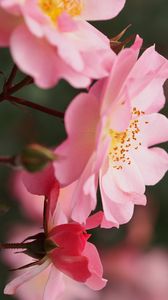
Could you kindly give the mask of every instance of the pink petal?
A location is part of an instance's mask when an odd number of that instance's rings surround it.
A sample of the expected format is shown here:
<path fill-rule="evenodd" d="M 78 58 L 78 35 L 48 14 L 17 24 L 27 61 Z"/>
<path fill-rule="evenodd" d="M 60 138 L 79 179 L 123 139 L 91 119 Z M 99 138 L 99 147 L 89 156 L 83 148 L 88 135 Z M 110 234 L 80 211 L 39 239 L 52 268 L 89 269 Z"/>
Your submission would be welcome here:
<path fill-rule="evenodd" d="M 47 201 L 48 201 L 46 206 L 45 217 L 46 222 L 48 231 L 52 228 L 54 224 L 54 220 L 55 212 L 57 204 L 59 193 L 59 184 L 56 180 L 54 184 L 55 185 L 53 185 L 48 197 Z"/>
<path fill-rule="evenodd" d="M 29 193 L 24 184 L 22 178 L 22 171 L 14 171 L 12 175 L 12 177 L 9 182 L 10 189 L 13 196 L 18 200 L 21 205 L 20 204 L 20 208 L 22 211 L 23 215 L 27 216 L 33 220 L 35 220 L 41 224 L 42 223 L 43 207 L 44 197 L 42 196 L 33 195 L 32 193 Z"/>
<path fill-rule="evenodd" d="M 66 112 L 65 119 L 65 124 L 68 135 L 67 140 L 60 145 L 55 151 L 57 155 L 60 155 L 60 160 L 58 160 L 54 163 L 56 176 L 62 185 L 67 185 L 74 181 L 79 177 L 83 170 L 92 153 L 95 146 L 96 128 L 99 118 L 99 104 L 97 100 L 94 96 L 87 94 L 82 93 L 76 97 L 71 103 L 69 107 Z"/>
<path fill-rule="evenodd" d="M 45 287 L 44 293 L 43 300 L 56 300 L 58 297 L 58 300 L 64 291 L 65 287 L 63 279 L 63 274 L 54 267 L 56 266 L 52 266 L 50 272 L 47 283 Z"/>
<path fill-rule="evenodd" d="M 52 261 L 56 268 L 57 268 L 62 272 L 73 279 L 80 282 L 85 282 L 90 276 L 90 272 L 88 268 L 88 259 L 84 256 L 70 256 L 63 254 L 64 255 L 60 255 L 60 253 L 57 249 L 51 252 L 50 254 L 50 258 L 51 256 Z"/>
<path fill-rule="evenodd" d="M 129 48 L 122 50 L 116 58 L 113 65 L 109 78 L 107 80 L 106 87 L 106 91 L 104 94 L 102 112 L 106 112 L 109 113 L 109 108 L 113 103 L 114 101 L 114 105 L 116 103 L 126 101 L 126 99 L 122 99 L 119 95 L 123 88 L 125 89 L 124 85 L 124 81 L 126 80 L 129 73 L 133 67 L 137 60 L 140 48 L 142 44 L 142 40 L 138 35 L 133 46 Z"/>
<path fill-rule="evenodd" d="M 114 129 L 112 130 L 120 131 L 120 132 L 124 131 L 128 128 L 131 118 L 131 100 L 128 93 L 127 88 L 125 88 L 122 94 L 121 99 L 118 103 L 112 103 L 111 108 L 110 106 L 111 111 L 110 116 L 110 128 Z"/>
<path fill-rule="evenodd" d="M 115 182 L 110 180 L 109 179 L 105 173 L 102 177 L 102 174 L 100 174 L 100 188 L 103 207 L 104 215 L 106 220 L 111 222 L 111 224 L 107 222 L 108 223 L 102 223 L 102 226 L 107 228 L 112 227 L 117 227 L 121 224 L 127 223 L 131 218 L 133 214 L 134 207 L 134 203 L 131 201 L 133 197 L 134 196 L 127 193 L 125 193 L 119 189 Z"/>
<path fill-rule="evenodd" d="M 85 226 L 86 230 L 95 228 L 99 226 L 101 226 L 99 225 L 103 222 L 102 221 L 104 214 L 102 211 L 100 211 L 96 213 L 87 218 L 86 224 Z"/>
<path fill-rule="evenodd" d="M 81 17 L 87 20 L 104 20 L 108 19 L 113 18 L 120 12 L 123 7 L 125 3 L 125 0 L 107 0 L 103 2 L 101 1 L 103 0 L 84 0 L 83 9 L 83 10 L 80 16 Z"/>
<path fill-rule="evenodd" d="M 74 87 L 84 87 L 89 86 L 90 80 L 87 76 L 75 71 L 62 60 L 59 57 L 57 53 L 56 48 L 48 44 L 46 40 L 37 38 L 30 33 L 24 25 L 20 26 L 13 32 L 11 40 L 11 51 L 15 62 L 19 67 L 22 71 L 28 74 L 34 78 L 35 82 L 39 87 L 43 88 L 47 88 L 51 87 L 56 84 L 59 79 L 64 78 L 71 83 Z"/>
<path fill-rule="evenodd" d="M 59 248 L 55 250 L 57 254 L 60 253 L 60 256 L 64 251 L 64 254 L 69 255 L 79 255 L 83 249 L 85 245 L 87 239 L 87 235 L 82 232 L 86 229 L 84 227 L 77 223 L 71 223 L 73 224 L 68 223 L 70 224 L 63 224 L 55 226 L 49 233 L 49 238 L 53 240 Z"/>
<path fill-rule="evenodd" d="M 113 173 L 113 177 L 115 182 L 122 191 L 126 193 L 133 193 L 144 194 L 145 190 L 145 186 L 143 177 L 140 172 L 133 158 L 131 156 L 131 164 L 129 165 L 125 163 L 123 163 L 122 169 L 117 170 L 117 169 L 112 168 L 112 170 L 108 172 Z"/>
<path fill-rule="evenodd" d="M 71 32 L 77 30 L 77 25 L 76 23 L 70 15 L 64 12 L 58 17 L 57 22 L 59 29 L 59 31 L 64 32 Z"/>
<path fill-rule="evenodd" d="M 34 266 L 29 268 L 29 270 L 21 275 L 17 277 L 5 286 L 4 293 L 10 295 L 15 294 L 16 290 L 23 284 L 36 276 L 49 266 L 51 262 L 49 261 L 51 260 L 46 260 L 45 262 L 40 265 Z"/>
<path fill-rule="evenodd" d="M 150 84 L 152 80 L 156 79 L 157 80 L 166 80 L 168 75 L 168 63 L 166 59 L 162 56 L 156 52 L 154 46 L 148 48 L 140 57 L 134 66 L 127 79 L 127 84 L 129 87 L 130 96 L 132 99 L 134 98 L 140 93 Z"/>
<path fill-rule="evenodd" d="M 157 113 L 152 113 L 154 114 L 145 115 L 140 117 L 139 119 L 139 123 L 140 133 L 143 138 L 143 143 L 144 145 L 149 147 L 160 143 L 166 142 L 168 139 L 168 120 L 164 115 Z"/>
<path fill-rule="evenodd" d="M 12 32 L 19 23 L 18 19 L 19 18 L 9 14 L 2 9 L 0 7 L 0 45 L 1 47 L 5 47 L 9 46 L 10 40 L 10 39 Z"/>
<path fill-rule="evenodd" d="M 103 288 L 106 284 L 107 282 L 108 281 L 103 278 L 102 279 L 103 273 L 103 269 L 101 261 L 97 250 L 95 246 L 92 244 L 88 242 L 87 242 L 86 246 L 83 252 L 83 253 L 89 260 L 89 266 L 88 266 L 91 273 L 91 275 L 87 280 L 85 283 L 88 287 L 94 290 L 99 290 Z"/>
<path fill-rule="evenodd" d="M 142 90 L 132 101 L 132 106 L 135 107 L 141 111 L 142 111 L 149 114 L 150 113 L 157 112 L 161 110 L 164 107 L 165 103 L 165 97 L 164 93 L 163 86 L 165 79 L 161 78 L 160 79 L 158 75 L 158 78 L 154 79 L 143 89 Z"/>
<path fill-rule="evenodd" d="M 160 181 L 167 171 L 168 169 L 168 155 L 163 149 L 159 148 L 154 148 L 148 149 L 144 147 L 141 147 L 140 151 L 135 152 L 135 153 L 134 157 L 141 173 L 144 179 L 145 184 L 148 185 L 153 185 Z"/>
<path fill-rule="evenodd" d="M 25 186 L 29 192 L 36 195 L 40 195 L 49 196 L 49 194 L 52 188 L 56 181 L 56 180 L 54 176 L 53 169 L 52 165 L 49 165 L 41 171 L 34 173 L 35 174 L 31 173 L 25 172 L 27 171 L 22 172 L 22 178 L 25 185 Z"/>
<path fill-rule="evenodd" d="M 64 61 L 75 70 L 78 71 L 83 71 L 84 67 L 84 62 L 81 55 L 80 51 L 75 46 L 73 42 L 73 40 L 66 39 L 63 34 L 58 31 L 55 30 L 55 28 L 46 27 L 45 30 L 45 35 L 52 47 L 52 44 L 55 48 L 55 50 L 61 58 Z M 68 52 L 67 50 L 68 48 Z"/>
<path fill-rule="evenodd" d="M 95 209 L 97 201 L 96 192 L 97 194 L 98 178 L 98 174 L 99 173 L 95 174 L 92 172 L 93 166 L 93 157 L 91 157 L 78 181 L 77 182 L 72 197 L 73 204 L 72 209 L 72 216 L 71 214 L 72 219 L 80 223 L 85 223 L 88 216 L 90 215 L 91 211 Z"/>

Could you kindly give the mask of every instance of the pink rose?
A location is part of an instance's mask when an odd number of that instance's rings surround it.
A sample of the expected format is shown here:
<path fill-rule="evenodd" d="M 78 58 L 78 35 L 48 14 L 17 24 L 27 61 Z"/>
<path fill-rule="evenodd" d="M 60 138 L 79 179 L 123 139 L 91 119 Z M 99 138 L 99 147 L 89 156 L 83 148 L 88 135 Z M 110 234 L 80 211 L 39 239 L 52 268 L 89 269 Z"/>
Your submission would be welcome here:
<path fill-rule="evenodd" d="M 87 219 L 86 224 L 82 224 L 72 221 L 73 220 L 62 212 L 61 205 L 63 208 L 63 195 L 58 199 L 59 190 L 59 186 L 57 181 L 53 179 L 52 169 L 49 165 L 45 170 L 29 176 L 28 172 L 24 174 L 24 180 L 27 186 L 32 193 L 45 196 L 44 223 L 43 225 L 44 231 L 27 238 L 24 242 L 18 244 L 14 244 L 11 248 L 19 248 L 24 249 L 24 252 L 30 256 L 37 259 L 26 266 L 29 269 L 11 281 L 5 288 L 5 294 L 14 294 L 19 287 L 26 282 L 34 278 L 50 266 L 50 272 L 48 276 L 48 281 L 46 283 L 43 300 L 56 296 L 63 291 L 62 273 L 77 281 L 85 283 L 89 287 L 95 290 L 99 290 L 105 286 L 106 280 L 102 278 L 103 271 L 99 255 L 94 245 L 88 241 L 90 234 L 88 234 L 86 230 L 99 226 L 103 217 L 103 213 L 99 212 Z M 7 244 L 7 248 L 9 248 L 11 244 Z M 53 288 L 56 295 L 53 295 Z M 57 282 L 57 288 L 55 288 Z"/>
<path fill-rule="evenodd" d="M 166 59 L 157 53 L 153 47 L 148 48 L 138 59 L 139 52 L 142 42 L 141 38 L 137 37 L 133 46 L 127 49 L 123 49 L 116 58 L 110 74 L 108 78 L 100 80 L 90 89 L 89 93 L 82 93 L 75 97 L 66 112 L 65 117 L 65 125 L 68 137 L 56 150 L 56 154 L 60 156 L 60 160 L 55 161 L 55 174 L 62 186 L 66 186 L 76 180 L 78 180 L 75 190 L 72 197 L 74 205 L 71 217 L 75 220 L 84 222 L 91 211 L 95 209 L 97 201 L 96 193 L 99 180 L 103 207 L 107 223 L 101 224 L 106 227 L 116 226 L 129 221 L 133 213 L 134 204 L 139 204 L 144 205 L 146 202 L 145 193 L 145 185 L 154 185 L 163 177 L 168 168 L 168 155 L 164 150 L 153 146 L 168 140 L 168 121 L 166 117 L 161 114 L 157 113 L 164 105 L 165 101 L 165 97 L 163 91 L 163 84 L 168 76 L 168 63 Z"/>

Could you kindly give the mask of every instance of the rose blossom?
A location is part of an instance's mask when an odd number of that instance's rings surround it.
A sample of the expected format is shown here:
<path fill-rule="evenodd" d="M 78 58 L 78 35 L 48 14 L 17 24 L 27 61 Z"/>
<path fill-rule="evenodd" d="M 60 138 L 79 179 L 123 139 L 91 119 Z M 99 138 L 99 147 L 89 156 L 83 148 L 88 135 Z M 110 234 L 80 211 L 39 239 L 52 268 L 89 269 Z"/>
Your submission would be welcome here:
<path fill-rule="evenodd" d="M 79 282 L 82 282 L 91 288 L 97 290 L 102 288 L 106 285 L 106 280 L 102 279 L 102 267 L 98 253 L 94 245 L 88 242 L 90 235 L 85 230 L 96 227 L 100 224 L 103 214 L 100 212 L 88 218 L 85 225 L 73 221 L 68 216 L 64 214 L 62 209 L 63 205 L 67 206 L 65 197 L 66 193 L 64 193 L 64 197 L 60 195 L 58 202 L 57 201 L 59 189 L 58 182 L 54 178 L 52 174 L 52 169 L 50 166 L 41 172 L 32 175 L 26 174 L 24 179 L 33 193 L 45 196 L 44 232 L 41 232 L 33 236 L 28 237 L 24 242 L 12 245 L 8 244 L 3 244 L 1 248 L 13 248 L 24 249 L 24 253 L 37 259 L 25 266 L 29 268 L 28 270 L 17 277 L 6 286 L 5 291 L 6 294 L 14 294 L 19 287 L 26 282 L 34 278 L 50 266 L 50 270 L 44 293 L 44 300 L 49 298 L 58 296 L 63 290 L 64 284 L 62 280 L 62 273 Z"/>
<path fill-rule="evenodd" d="M 53 289 L 53 299 L 56 300 L 56 290 L 58 290 L 58 296 L 57 294 L 59 300 L 72 300 L 76 299 L 80 300 L 84 300 L 89 299 L 87 300 L 95 299 L 96 293 L 85 286 L 81 283 L 75 281 L 70 278 L 62 273 L 60 274 L 62 281 L 66 287 L 65 292 L 60 293 L 59 284 L 56 280 Z M 43 296 L 51 268 L 51 264 L 49 267 L 39 274 L 34 278 L 26 282 L 17 289 L 16 294 L 17 299 L 24 300 L 39 300 L 43 299 Z M 29 226 L 23 226 L 23 224 L 14 225 L 14 229 L 10 230 L 9 236 L 9 240 L 14 242 L 15 240 L 22 241 L 26 235 L 33 235 L 38 231 L 40 225 L 35 227 Z M 24 253 L 17 253 L 17 255 L 12 255 L 11 250 L 5 250 L 3 255 L 3 259 L 7 265 L 11 268 L 16 268 L 20 265 L 24 265 L 30 263 L 30 257 L 25 255 Z M 16 271 L 15 277 L 25 272 L 24 270 Z M 31 202 L 32 208 L 35 202 Z M 13 276 L 11 274 L 10 279 L 12 280 Z M 50 296 L 50 300 L 52 299 Z"/>
<path fill-rule="evenodd" d="M 37 85 L 43 88 L 48 88 L 53 86 L 59 79 L 64 78 L 71 84 L 76 87 L 85 87 L 89 85 L 92 78 L 100 78 L 106 76 L 109 72 L 114 55 L 110 48 L 109 40 L 85 20 L 102 20 L 115 17 L 124 6 L 126 0 L 107 0 L 102 2 L 101 0 L 41 0 L 37 1 L 33 0 L 26 0 L 22 1 L 16 0 L 0 0 L 0 16 L 1 20 L 0 29 L 0 44 L 2 47 L 6 46 L 10 47 L 13 59 L 22 71 L 33 77 Z"/>
<path fill-rule="evenodd" d="M 65 186 L 78 179 L 78 183 L 72 197 L 74 202 L 74 208 L 72 212 L 72 218 L 77 221 L 85 221 L 90 212 L 95 209 L 97 200 L 96 195 L 99 180 L 102 202 L 106 220 L 109 223 L 105 226 L 118 226 L 123 223 L 128 222 L 131 217 L 133 212 L 134 204 L 146 204 L 146 199 L 144 194 L 145 190 L 145 185 L 154 185 L 163 177 L 168 168 L 168 156 L 165 151 L 157 147 L 151 147 L 157 144 L 167 141 L 168 137 L 168 121 L 166 117 L 161 114 L 157 113 L 164 105 L 165 99 L 163 92 L 163 84 L 168 76 L 168 64 L 167 60 L 156 52 L 153 46 L 149 48 L 137 59 L 142 42 L 141 38 L 137 37 L 132 47 L 127 49 L 123 49 L 116 58 L 109 77 L 105 79 L 100 80 L 90 89 L 89 93 L 82 93 L 75 97 L 66 112 L 65 119 L 65 125 L 68 138 L 55 150 L 56 154 L 60 156 L 59 160 L 55 161 L 55 173 L 61 185 Z"/>

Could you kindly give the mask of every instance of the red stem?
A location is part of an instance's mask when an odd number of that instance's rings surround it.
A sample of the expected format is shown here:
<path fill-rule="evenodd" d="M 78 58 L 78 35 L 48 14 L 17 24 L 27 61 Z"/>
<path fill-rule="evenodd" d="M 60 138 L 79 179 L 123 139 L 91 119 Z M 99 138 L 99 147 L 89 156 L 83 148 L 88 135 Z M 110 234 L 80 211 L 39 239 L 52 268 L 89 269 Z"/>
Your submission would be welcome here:
<path fill-rule="evenodd" d="M 29 107 L 42 112 L 53 116 L 58 117 L 63 119 L 64 117 L 64 113 L 62 112 L 50 109 L 51 108 L 44 107 L 36 103 L 34 103 L 30 101 L 20 98 L 12 96 L 8 96 L 7 95 L 6 100 L 12 101 L 10 102 L 14 102 L 18 104 L 22 104 L 21 105 Z"/>
<path fill-rule="evenodd" d="M 16 157 L 14 156 L 5 156 L 3 157 L 4 156 L 0 157 L 0 163 L 4 164 L 8 164 L 14 166 L 16 166 Z"/>
<path fill-rule="evenodd" d="M 12 85 L 12 83 L 17 73 L 17 69 L 18 70 L 16 65 L 14 63 L 14 65 L 10 74 L 5 84 L 6 88 L 9 89 Z"/>

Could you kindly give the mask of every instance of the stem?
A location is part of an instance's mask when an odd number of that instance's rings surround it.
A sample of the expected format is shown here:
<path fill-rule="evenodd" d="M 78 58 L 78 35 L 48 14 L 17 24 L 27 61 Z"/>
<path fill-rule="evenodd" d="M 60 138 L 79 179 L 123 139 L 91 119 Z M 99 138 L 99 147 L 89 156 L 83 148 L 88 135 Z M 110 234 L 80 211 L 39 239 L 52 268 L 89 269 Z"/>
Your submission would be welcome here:
<path fill-rule="evenodd" d="M 46 235 L 48 234 L 48 230 L 47 221 L 48 215 L 47 217 L 48 211 L 47 207 L 48 205 L 48 199 L 45 197 L 43 209 L 43 228 Z"/>
<path fill-rule="evenodd" d="M 26 247 L 30 244 L 28 243 L 0 243 L 0 249 L 26 249 Z"/>
<path fill-rule="evenodd" d="M 6 84 L 5 84 L 7 89 L 9 89 L 12 85 L 12 83 L 16 75 L 17 71 L 18 70 L 16 65 L 14 63 L 14 65 L 10 74 L 6 82 Z"/>
<path fill-rule="evenodd" d="M 0 163 L 4 164 L 8 164 L 14 166 L 16 166 L 16 157 L 14 156 L 5 156 L 3 157 L 4 156 L 0 157 Z"/>
<path fill-rule="evenodd" d="M 21 105 L 29 107 L 42 112 L 50 115 L 58 117 L 63 119 L 64 117 L 64 113 L 62 112 L 50 109 L 51 108 L 44 107 L 40 105 L 24 99 L 12 96 L 7 96 L 6 100 L 17 103 L 17 104 L 21 104 Z"/>
<path fill-rule="evenodd" d="M 15 64 L 8 79 L 5 83 L 3 88 L 3 92 L 0 95 L 0 102 L 6 100 L 19 104 L 23 105 L 50 115 L 63 119 L 64 117 L 64 113 L 59 111 L 54 110 L 46 107 L 44 107 L 36 103 L 34 103 L 25 99 L 24 99 L 17 97 L 11 95 L 15 93 L 25 86 L 30 84 L 33 83 L 33 79 L 29 76 L 27 76 L 22 80 L 18 83 L 13 86 L 12 87 L 12 82 L 16 75 L 17 69 L 16 65 Z M 6 160 L 4 159 L 3 163 L 7 163 L 7 157 Z M 11 161 L 8 162 L 11 164 Z"/>
<path fill-rule="evenodd" d="M 29 84 L 33 83 L 33 79 L 31 77 L 27 76 L 24 78 L 24 79 L 9 89 L 8 88 L 7 94 L 11 94 L 10 95 L 16 92 L 25 86 Z"/>

